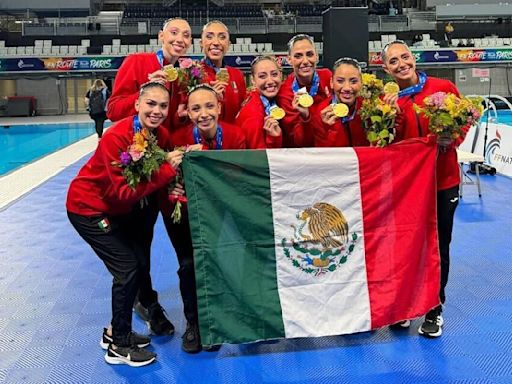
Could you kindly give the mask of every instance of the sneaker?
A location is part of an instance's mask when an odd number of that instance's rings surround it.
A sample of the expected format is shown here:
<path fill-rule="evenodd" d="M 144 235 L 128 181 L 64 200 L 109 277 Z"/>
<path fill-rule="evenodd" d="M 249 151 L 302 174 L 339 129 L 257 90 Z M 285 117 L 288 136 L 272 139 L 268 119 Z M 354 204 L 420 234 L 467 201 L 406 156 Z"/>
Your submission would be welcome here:
<path fill-rule="evenodd" d="M 141 348 L 148 346 L 152 340 L 147 336 L 143 335 L 135 333 L 136 332 L 131 332 L 129 336 L 131 345 Z M 108 349 L 109 344 L 113 343 L 113 337 L 108 335 L 107 328 L 104 328 L 102 337 L 100 341 L 100 345 L 104 351 Z"/>
<path fill-rule="evenodd" d="M 174 333 L 175 328 L 173 324 L 169 321 L 165 315 L 165 311 L 164 310 L 159 303 L 153 303 L 148 309 L 149 319 L 147 323 L 150 332 L 156 335 L 170 335 Z"/>
<path fill-rule="evenodd" d="M 201 351 L 202 347 L 200 339 L 199 330 L 197 324 L 192 324 L 187 322 L 187 327 L 185 332 L 182 337 L 182 348 L 185 352 L 190 353 L 197 353 Z"/>
<path fill-rule="evenodd" d="M 395 329 L 406 329 L 410 327 L 411 323 L 411 321 L 409 320 L 404 320 L 390 325 L 390 328 Z"/>
<path fill-rule="evenodd" d="M 438 306 L 430 311 L 426 314 L 425 319 L 423 323 L 418 330 L 419 334 L 424 336 L 433 338 L 441 336 L 442 332 L 442 327 L 444 323 L 444 320 L 442 316 L 441 310 L 441 306 Z"/>
<path fill-rule="evenodd" d="M 154 353 L 138 347 L 136 346 L 125 346 L 127 347 L 115 346 L 114 344 L 110 344 L 105 355 L 105 359 L 107 363 L 112 364 L 126 364 L 133 367 L 139 367 L 147 365 L 155 361 L 157 355 Z"/>
<path fill-rule="evenodd" d="M 149 321 L 149 313 L 148 309 L 141 304 L 140 301 L 137 300 L 134 304 L 133 309 L 134 313 L 145 322 Z"/>

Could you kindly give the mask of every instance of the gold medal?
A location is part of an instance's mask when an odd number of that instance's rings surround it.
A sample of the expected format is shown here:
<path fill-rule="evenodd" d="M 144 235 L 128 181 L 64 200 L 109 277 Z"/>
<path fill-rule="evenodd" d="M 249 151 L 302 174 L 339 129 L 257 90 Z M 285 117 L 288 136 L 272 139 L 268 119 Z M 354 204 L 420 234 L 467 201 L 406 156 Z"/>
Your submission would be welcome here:
<path fill-rule="evenodd" d="M 276 106 L 270 109 L 270 113 L 269 115 L 276 120 L 278 120 L 282 119 L 285 115 L 286 114 L 284 110 L 284 109 L 281 108 Z"/>
<path fill-rule="evenodd" d="M 385 94 L 397 94 L 400 90 L 400 89 L 397 83 L 393 82 L 389 82 L 385 84 L 383 89 Z"/>
<path fill-rule="evenodd" d="M 348 115 L 349 111 L 349 109 L 347 105 L 343 103 L 335 103 L 337 104 L 332 104 L 332 107 L 334 115 L 340 118 L 345 117 Z"/>
<path fill-rule="evenodd" d="M 216 74 L 216 80 L 219 81 L 225 82 L 229 82 L 229 73 L 227 69 L 225 68 L 220 68 L 220 69 Z"/>
<path fill-rule="evenodd" d="M 303 107 L 307 108 L 313 105 L 314 99 L 313 101 L 313 97 L 306 93 L 307 94 L 301 94 L 298 99 L 298 103 Z"/>
<path fill-rule="evenodd" d="M 171 82 L 175 81 L 178 77 L 178 72 L 176 68 L 173 68 L 175 67 L 171 65 L 167 65 L 163 67 L 163 70 L 165 74 L 166 78 L 167 81 Z"/>

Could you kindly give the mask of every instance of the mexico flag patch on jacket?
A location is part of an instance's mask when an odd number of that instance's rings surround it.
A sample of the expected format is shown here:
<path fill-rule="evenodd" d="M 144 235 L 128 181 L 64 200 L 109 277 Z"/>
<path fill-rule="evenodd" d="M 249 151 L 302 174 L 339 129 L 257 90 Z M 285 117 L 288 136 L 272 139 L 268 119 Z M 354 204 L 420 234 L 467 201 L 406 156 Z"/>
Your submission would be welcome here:
<path fill-rule="evenodd" d="M 201 339 L 204 345 L 248 342 L 267 339 L 328 336 L 367 331 L 423 315 L 439 303 L 439 256 L 436 226 L 436 144 L 425 139 L 415 139 L 383 148 L 318 148 L 190 152 L 183 163 L 194 254 Z"/>

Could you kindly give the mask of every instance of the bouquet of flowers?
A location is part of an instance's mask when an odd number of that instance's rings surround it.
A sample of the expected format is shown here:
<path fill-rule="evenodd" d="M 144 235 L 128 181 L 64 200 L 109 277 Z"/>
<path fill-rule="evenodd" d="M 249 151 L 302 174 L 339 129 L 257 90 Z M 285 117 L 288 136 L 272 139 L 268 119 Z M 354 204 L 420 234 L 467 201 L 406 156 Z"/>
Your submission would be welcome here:
<path fill-rule="evenodd" d="M 192 88 L 204 82 L 205 78 L 205 73 L 202 66 L 200 62 L 189 58 L 185 58 L 179 62 L 178 79 L 180 86 L 181 91 L 186 93 Z"/>
<path fill-rule="evenodd" d="M 471 98 L 469 97 L 459 97 L 452 93 L 438 92 L 424 98 L 422 108 L 414 103 L 414 108 L 417 113 L 420 113 L 429 119 L 429 130 L 437 136 L 444 137 L 451 139 L 457 139 L 466 132 L 465 127 L 477 123 L 483 112 L 482 98 L 478 97 Z"/>
<path fill-rule="evenodd" d="M 375 75 L 366 73 L 362 75 L 363 85 L 360 94 L 363 98 L 363 102 L 358 112 L 361 117 L 363 123 L 367 134 L 367 138 L 372 146 L 383 147 L 391 143 L 394 139 L 394 134 L 395 120 L 397 112 L 396 108 L 384 102 L 381 97 L 384 93 L 385 88 L 382 80 L 377 79 Z"/>
<path fill-rule="evenodd" d="M 118 161 L 113 161 L 111 164 L 122 169 L 123 175 L 129 187 L 135 189 L 141 181 L 149 181 L 153 173 L 159 169 L 161 165 L 165 160 L 165 151 L 158 146 L 157 139 L 155 135 L 145 128 L 134 134 L 133 138 L 133 142 L 126 150 L 121 152 Z"/>
<path fill-rule="evenodd" d="M 182 213 L 181 214 L 182 205 L 188 201 L 186 196 L 182 195 L 168 194 L 169 201 L 175 205 L 174 209 L 171 215 L 172 220 L 173 218 L 173 223 L 178 223 L 181 221 Z M 177 183 L 183 185 L 183 176 L 181 168 L 178 170 L 175 178 L 168 191 L 172 191 Z"/>

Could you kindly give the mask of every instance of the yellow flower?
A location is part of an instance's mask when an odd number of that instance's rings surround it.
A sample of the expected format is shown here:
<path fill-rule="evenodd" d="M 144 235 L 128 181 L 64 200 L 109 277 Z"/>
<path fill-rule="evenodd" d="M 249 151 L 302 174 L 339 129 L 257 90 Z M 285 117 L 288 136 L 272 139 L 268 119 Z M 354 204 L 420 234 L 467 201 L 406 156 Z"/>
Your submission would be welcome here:
<path fill-rule="evenodd" d="M 387 104 L 388 103 L 381 102 L 380 104 L 379 102 L 378 109 L 381 111 L 383 115 L 386 115 L 391 114 L 392 109 L 391 105 Z"/>
<path fill-rule="evenodd" d="M 369 84 L 376 80 L 376 76 L 372 74 L 367 73 L 363 73 L 362 76 L 362 80 L 363 84 Z"/>
<path fill-rule="evenodd" d="M 148 145 L 148 143 L 145 136 L 143 130 L 142 132 L 138 132 L 134 134 L 133 143 L 133 149 L 139 152 L 144 152 Z"/>

